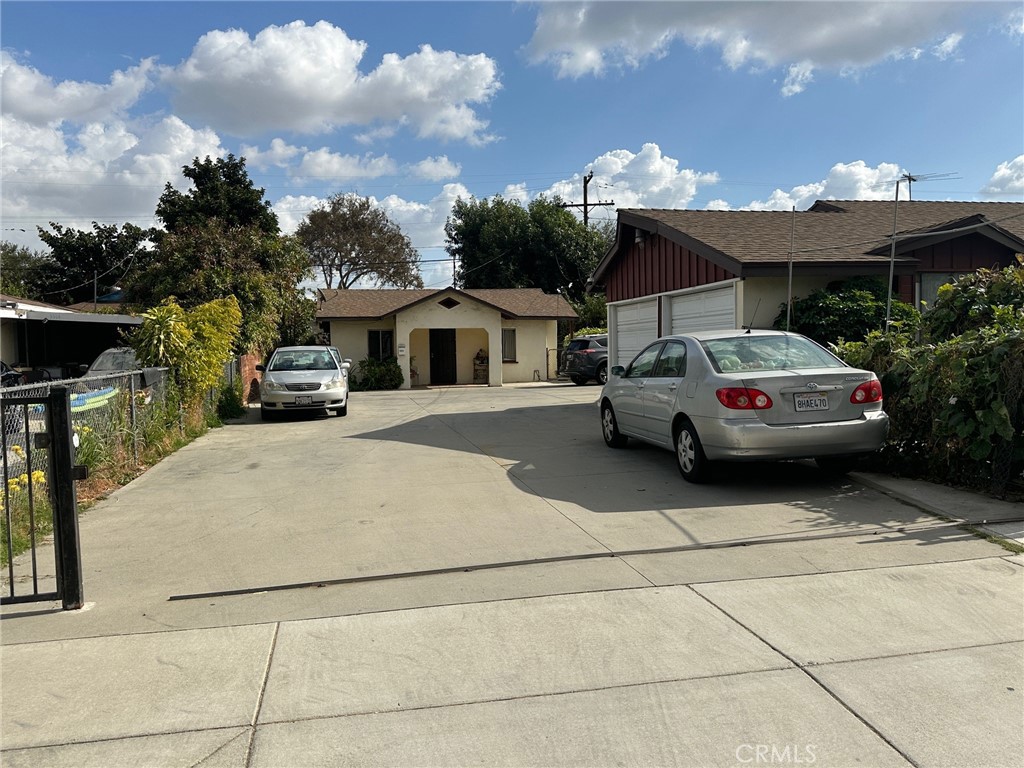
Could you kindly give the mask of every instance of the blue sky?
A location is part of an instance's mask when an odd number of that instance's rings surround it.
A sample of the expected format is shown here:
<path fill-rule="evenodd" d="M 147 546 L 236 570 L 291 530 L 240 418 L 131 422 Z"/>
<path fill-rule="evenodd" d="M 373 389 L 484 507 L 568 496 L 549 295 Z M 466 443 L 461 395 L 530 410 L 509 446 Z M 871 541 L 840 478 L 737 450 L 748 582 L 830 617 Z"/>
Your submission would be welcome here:
<path fill-rule="evenodd" d="M 92 222 L 154 224 L 153 211 L 166 181 L 183 188 L 180 168 L 198 155 L 244 154 L 254 183 L 265 188 L 286 232 L 325 197 L 343 191 L 370 196 L 398 222 L 422 252 L 427 285 L 450 283 L 450 264 L 443 262 L 444 221 L 456 197 L 504 195 L 526 201 L 543 193 L 580 203 L 583 175 L 594 170 L 591 197 L 623 207 L 803 209 L 819 198 L 890 198 L 900 173 L 954 175 L 913 185 L 914 199 L 1024 201 L 1024 14 L 1020 3 L 860 2 L 740 3 L 274 2 L 4 2 L 0 7 L 3 239 L 41 249 L 34 227 L 52 221 L 88 229 Z M 593 219 L 615 216 L 610 206 L 592 210 Z"/>

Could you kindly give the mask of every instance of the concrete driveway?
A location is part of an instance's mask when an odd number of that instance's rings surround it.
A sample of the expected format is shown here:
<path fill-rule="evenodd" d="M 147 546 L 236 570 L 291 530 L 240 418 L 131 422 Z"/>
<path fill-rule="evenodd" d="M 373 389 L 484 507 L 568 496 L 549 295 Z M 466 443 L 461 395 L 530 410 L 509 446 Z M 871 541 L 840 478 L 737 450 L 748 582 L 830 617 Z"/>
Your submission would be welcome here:
<path fill-rule="evenodd" d="M 1024 560 L 893 497 L 850 480 L 831 480 L 804 464 L 730 466 L 712 486 L 689 486 L 678 476 L 671 453 L 638 445 L 614 452 L 600 440 L 595 387 L 541 385 L 355 394 L 347 416 L 262 424 L 255 415 L 194 442 L 82 517 L 86 610 L 64 614 L 48 605 L 3 608 L 2 756 L 4 765 L 766 765 L 1019 765 L 1024 748 Z"/>

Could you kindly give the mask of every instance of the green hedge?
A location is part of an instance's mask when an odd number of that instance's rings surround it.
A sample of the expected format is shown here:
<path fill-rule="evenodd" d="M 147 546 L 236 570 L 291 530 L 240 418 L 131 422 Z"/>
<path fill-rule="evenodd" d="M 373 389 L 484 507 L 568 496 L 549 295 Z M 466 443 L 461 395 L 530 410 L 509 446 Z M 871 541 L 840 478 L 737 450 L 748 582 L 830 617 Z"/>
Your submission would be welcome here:
<path fill-rule="evenodd" d="M 1020 266 L 997 272 L 983 270 L 941 290 L 934 309 L 924 315 L 922 330 L 926 335 L 921 343 L 904 333 L 871 332 L 864 342 L 843 342 L 833 348 L 850 365 L 875 371 L 882 381 L 886 411 L 890 417 L 890 433 L 884 450 L 875 458 L 878 469 L 979 489 L 1003 496 L 1024 471 L 1024 275 Z M 999 305 L 984 299 L 996 295 Z"/>
<path fill-rule="evenodd" d="M 404 378 L 396 358 L 391 357 L 381 361 L 368 358 L 359 362 L 357 372 L 350 377 L 350 388 L 354 391 L 365 391 L 394 390 L 400 388 L 403 382 Z"/>

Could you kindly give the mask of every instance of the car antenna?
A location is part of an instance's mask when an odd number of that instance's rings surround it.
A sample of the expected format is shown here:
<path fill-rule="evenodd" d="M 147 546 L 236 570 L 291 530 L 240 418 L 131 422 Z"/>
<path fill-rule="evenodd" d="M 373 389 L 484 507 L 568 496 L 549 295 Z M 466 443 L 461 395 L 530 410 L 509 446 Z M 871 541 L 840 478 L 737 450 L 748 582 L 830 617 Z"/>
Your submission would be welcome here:
<path fill-rule="evenodd" d="M 750 334 L 756 318 L 759 307 L 761 302 L 761 298 L 759 298 L 753 314 L 752 313 L 751 323 L 746 328 L 746 334 Z"/>

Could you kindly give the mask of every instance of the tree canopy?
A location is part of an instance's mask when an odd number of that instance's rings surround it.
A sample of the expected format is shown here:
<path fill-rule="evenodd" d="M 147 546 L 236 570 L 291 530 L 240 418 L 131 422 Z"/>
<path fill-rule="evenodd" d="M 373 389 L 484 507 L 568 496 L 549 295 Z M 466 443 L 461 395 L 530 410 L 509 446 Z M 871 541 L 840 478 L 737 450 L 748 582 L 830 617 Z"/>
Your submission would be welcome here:
<path fill-rule="evenodd" d="M 47 300 L 40 282 L 45 278 L 49 260 L 46 255 L 3 240 L 0 244 L 0 293 L 27 299 Z"/>
<path fill-rule="evenodd" d="M 580 301 L 584 294 L 585 282 L 608 246 L 606 232 L 586 226 L 562 205 L 559 198 L 538 197 L 524 207 L 520 202 L 497 197 L 479 200 L 457 200 L 446 223 L 446 251 L 459 261 L 455 276 L 456 285 L 465 288 L 510 288 L 537 287 L 549 293 L 560 292 L 572 301 Z"/>
<path fill-rule="evenodd" d="M 191 166 L 183 166 L 183 175 L 192 182 L 192 188 L 182 194 L 168 182 L 155 211 L 166 232 L 173 233 L 203 225 L 208 219 L 217 219 L 225 227 L 255 227 L 264 234 L 275 235 L 279 233 L 278 219 L 269 202 L 264 199 L 265 189 L 254 187 L 245 167 L 245 157 L 237 158 L 231 153 L 225 158 L 195 158 Z"/>
<path fill-rule="evenodd" d="M 308 318 L 312 333 L 313 303 L 297 285 L 312 275 L 308 259 L 294 238 L 280 236 L 276 216 L 263 199 L 263 189 L 254 189 L 244 166 L 244 159 L 230 155 L 225 159 L 196 161 L 182 170 L 195 186 L 185 195 L 167 185 L 157 207 L 157 214 L 167 228 L 155 237 L 157 257 L 125 287 L 127 301 L 150 308 L 173 296 L 186 309 L 234 295 L 243 315 L 235 349 L 240 352 L 262 352 L 277 343 L 284 329 L 294 337 L 296 318 Z"/>
<path fill-rule="evenodd" d="M 151 232 L 131 224 L 117 225 L 101 225 L 93 221 L 92 232 L 63 227 L 59 223 L 50 222 L 51 231 L 38 227 L 39 236 L 50 248 L 50 254 L 37 265 L 35 272 L 37 292 L 50 302 L 65 304 L 90 300 L 96 295 L 107 294 L 144 268 L 153 254 L 143 245 L 151 236 Z"/>
<path fill-rule="evenodd" d="M 378 285 L 402 288 L 421 288 L 423 284 L 418 269 L 418 253 L 396 223 L 390 220 L 386 213 L 367 198 L 352 194 L 336 194 L 310 212 L 297 228 L 296 237 L 308 254 L 313 267 L 320 272 L 327 287 L 349 288 L 360 281 L 372 281 Z"/>

